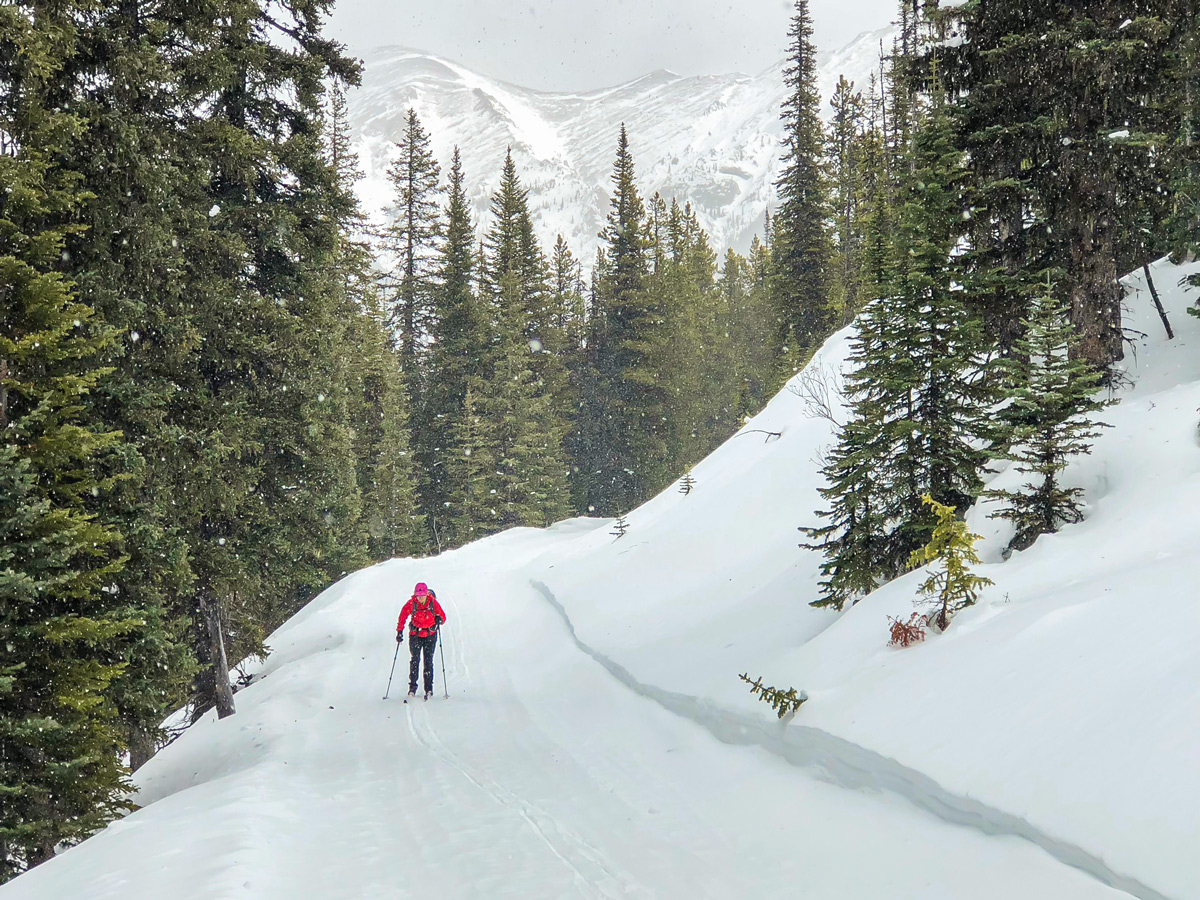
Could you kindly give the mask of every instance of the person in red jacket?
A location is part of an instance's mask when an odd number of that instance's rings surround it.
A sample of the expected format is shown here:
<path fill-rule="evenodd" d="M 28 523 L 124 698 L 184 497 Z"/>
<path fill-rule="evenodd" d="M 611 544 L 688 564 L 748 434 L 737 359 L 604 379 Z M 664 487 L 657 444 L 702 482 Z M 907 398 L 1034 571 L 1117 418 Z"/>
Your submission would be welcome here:
<path fill-rule="evenodd" d="M 402 609 L 398 621 L 396 639 L 398 643 L 403 641 L 403 633 L 406 622 L 411 615 L 409 642 L 411 656 L 409 697 L 415 697 L 422 654 L 424 654 L 423 679 L 424 685 L 424 699 L 428 700 L 432 694 L 434 668 L 433 655 L 440 625 L 446 621 L 446 614 L 438 603 L 435 595 L 425 583 L 417 583 L 412 596 Z"/>

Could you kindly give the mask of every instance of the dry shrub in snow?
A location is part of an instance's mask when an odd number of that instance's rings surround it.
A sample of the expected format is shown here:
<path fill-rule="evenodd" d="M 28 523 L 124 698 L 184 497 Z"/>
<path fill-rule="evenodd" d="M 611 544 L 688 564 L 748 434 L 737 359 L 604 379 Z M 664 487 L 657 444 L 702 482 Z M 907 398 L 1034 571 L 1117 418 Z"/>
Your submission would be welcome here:
<path fill-rule="evenodd" d="M 908 647 L 916 643 L 923 642 L 925 638 L 925 627 L 928 623 L 928 618 L 915 612 L 905 621 L 889 616 L 891 638 L 888 646 Z"/>

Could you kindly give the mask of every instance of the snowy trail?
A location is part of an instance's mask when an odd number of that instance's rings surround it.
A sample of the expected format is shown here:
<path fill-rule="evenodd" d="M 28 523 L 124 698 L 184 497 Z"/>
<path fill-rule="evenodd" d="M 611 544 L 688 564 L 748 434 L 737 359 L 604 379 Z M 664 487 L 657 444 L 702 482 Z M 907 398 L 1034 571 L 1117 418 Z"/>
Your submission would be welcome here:
<path fill-rule="evenodd" d="M 516 532 L 425 563 L 393 562 L 352 576 L 319 599 L 274 637 L 276 652 L 252 686 L 238 693 L 239 714 L 222 722 L 204 720 L 141 774 L 145 808 L 53 862 L 0 889 L 3 900 L 22 898 L 328 898 L 443 897 L 625 898 L 836 897 L 1113 898 L 1124 896 L 1022 840 L 951 825 L 895 796 L 831 785 L 756 747 L 734 747 L 620 683 L 572 640 L 562 620 L 531 585 L 520 564 L 553 547 L 565 535 Z M 436 700 L 406 704 L 382 699 L 398 603 L 418 576 L 434 585 L 450 616 L 445 654 L 451 699 L 442 701 L 440 664 Z M 398 663 L 393 691 L 402 695 L 406 673 Z"/>

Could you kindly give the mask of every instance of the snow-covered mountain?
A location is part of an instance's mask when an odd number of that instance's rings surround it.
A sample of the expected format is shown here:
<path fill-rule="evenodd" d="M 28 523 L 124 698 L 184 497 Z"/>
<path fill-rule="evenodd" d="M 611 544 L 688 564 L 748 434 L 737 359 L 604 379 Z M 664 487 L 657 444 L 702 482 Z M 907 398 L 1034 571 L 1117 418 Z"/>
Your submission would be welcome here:
<path fill-rule="evenodd" d="M 217 900 L 451 898 L 639 898 L 643 900 L 879 900 L 885 898 L 980 900 L 1198 900 L 1200 896 L 1200 694 L 1200 555 L 1200 320 L 1188 317 L 1182 270 L 1163 261 L 1151 268 L 1178 335 L 1167 341 L 1141 274 L 1125 279 L 1127 322 L 1143 336 L 1125 362 L 1119 402 L 1101 414 L 1110 427 L 1062 476 L 1086 492 L 1087 519 L 1004 559 L 1009 534 L 982 503 L 968 515 L 992 586 L 943 633 L 904 651 L 888 647 L 888 618 L 912 613 L 921 572 L 898 578 L 841 614 L 812 608 L 821 556 L 798 548 L 796 531 L 822 503 L 817 458 L 834 434 L 798 394 L 785 389 L 744 429 L 695 468 L 692 493 L 668 490 L 628 515 L 629 532 L 614 538 L 611 522 L 578 519 L 544 530 L 514 529 L 432 559 L 389 561 L 349 576 L 322 594 L 266 641 L 275 651 L 236 698 L 238 714 L 219 722 L 211 712 L 136 773 L 141 809 L 0 889 L 0 900 Z M 385 702 L 397 612 L 416 580 L 432 584 L 448 614 L 435 700 L 404 705 L 406 649 Z M 738 672 L 807 690 L 809 701 L 782 722 L 745 690 Z M 852 334 L 835 334 L 798 380 L 841 377 Z M 996 487 L 1017 488 L 1018 472 L 996 473 Z"/>
<path fill-rule="evenodd" d="M 511 147 L 532 205 L 540 235 L 548 246 L 560 232 L 585 260 L 590 258 L 607 210 L 611 172 L 620 122 L 627 125 L 642 192 L 692 202 L 718 250 L 730 245 L 743 250 L 762 225 L 780 166 L 780 108 L 785 96 L 781 62 L 752 77 L 739 74 L 684 77 L 662 70 L 617 87 L 574 94 L 540 92 L 496 81 L 454 62 L 403 48 L 383 48 L 365 60 L 364 86 L 350 95 L 350 119 L 365 173 L 360 192 L 367 209 L 376 214 L 391 201 L 386 173 L 408 109 L 413 107 L 432 136 L 434 151 L 445 170 L 455 145 L 460 146 L 478 224 L 484 222 L 490 195 L 497 187 L 504 154 Z M 863 34 L 840 51 L 821 57 L 820 82 L 825 107 L 841 73 L 865 89 L 869 74 L 877 69 L 881 41 L 890 44 L 890 30 Z"/>

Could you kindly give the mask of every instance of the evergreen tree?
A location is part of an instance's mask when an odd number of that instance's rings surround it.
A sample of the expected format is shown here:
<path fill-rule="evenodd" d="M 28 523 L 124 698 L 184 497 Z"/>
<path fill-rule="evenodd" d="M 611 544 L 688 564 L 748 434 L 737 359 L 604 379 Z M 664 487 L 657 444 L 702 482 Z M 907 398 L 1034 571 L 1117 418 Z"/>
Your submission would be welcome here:
<path fill-rule="evenodd" d="M 492 422 L 481 414 L 476 402 L 475 389 L 486 390 L 486 384 L 481 380 L 465 391 L 461 416 L 453 423 L 453 445 L 455 453 L 447 457 L 448 481 L 451 486 L 446 516 L 449 532 L 457 544 L 465 544 L 501 529 L 498 507 L 497 463 L 493 450 L 499 443 L 492 433 Z"/>
<path fill-rule="evenodd" d="M 378 288 L 368 243 L 364 240 L 365 221 L 353 192 L 360 173 L 349 130 L 344 86 L 336 79 L 331 87 L 326 108 L 326 158 L 343 199 L 338 248 L 333 269 L 341 274 L 335 285 L 341 292 L 340 318 L 345 330 L 339 341 L 346 349 L 347 411 L 350 427 L 352 456 L 356 464 L 357 487 L 361 500 L 361 530 L 365 532 L 367 558 L 373 561 L 418 554 L 428 548 L 423 516 L 418 513 L 413 456 L 410 452 L 408 429 L 409 404 L 394 339 Z"/>
<path fill-rule="evenodd" d="M 472 384 L 478 389 L 486 377 L 492 350 L 492 317 L 476 289 L 475 236 L 460 155 L 456 147 L 449 177 L 448 203 L 443 231 L 444 235 L 435 292 L 434 322 L 425 402 L 428 439 L 421 445 L 426 454 L 420 461 L 425 473 L 425 507 L 443 545 L 454 546 L 478 536 L 474 528 L 460 535 L 452 525 L 474 521 L 461 505 L 473 489 L 456 478 L 469 474 L 461 456 L 469 449 L 459 441 L 466 433 L 476 445 L 479 440 L 478 430 L 471 432 L 465 420 L 468 415 L 465 398 Z"/>
<path fill-rule="evenodd" d="M 1166 101 L 1179 103 L 1180 111 L 1179 130 L 1174 144 L 1175 172 L 1169 221 L 1170 225 L 1169 244 L 1173 261 L 1177 263 L 1200 258 L 1200 16 L 1193 16 L 1180 37 L 1181 74 L 1176 95 Z M 1200 295 L 1188 312 L 1200 317 Z M 1200 276 L 1194 275 L 1188 280 L 1193 288 L 1200 289 Z"/>
<path fill-rule="evenodd" d="M 795 371 L 833 330 L 838 317 L 830 302 L 829 271 L 832 248 L 828 225 L 830 217 L 824 160 L 824 129 L 819 112 L 819 94 L 816 77 L 816 58 L 808 0 L 797 0 L 790 32 L 790 62 L 784 74 L 789 94 L 783 108 L 784 136 L 784 167 L 777 183 L 779 206 L 773 219 L 771 292 L 779 314 L 779 346 L 788 348 L 791 370 Z"/>
<path fill-rule="evenodd" d="M 1003 507 L 992 516 L 1012 521 L 1016 530 L 1008 549 L 1025 550 L 1042 534 L 1056 533 L 1061 525 L 1082 521 L 1081 489 L 1064 487 L 1059 480 L 1071 457 L 1088 452 L 1101 427 L 1089 416 L 1105 406 L 1095 399 L 1102 377 L 1075 354 L 1076 339 L 1065 308 L 1048 289 L 1036 298 L 1012 357 L 1000 361 L 1005 377 L 1005 394 L 1009 402 L 1001 414 L 1001 458 L 1014 462 L 1016 470 L 1030 478 L 1019 491 L 988 491 L 988 495 L 1002 501 Z"/>
<path fill-rule="evenodd" d="M 965 38 L 943 56 L 954 61 L 943 70 L 956 97 L 962 149 L 970 155 L 970 248 L 963 261 L 972 306 L 984 313 L 991 333 L 1009 350 L 1019 335 L 1021 317 L 1043 273 L 1053 270 L 1070 300 L 1072 321 L 1079 335 L 1079 353 L 1092 365 L 1106 370 L 1123 355 L 1118 261 L 1123 245 L 1138 228 L 1139 209 L 1162 189 L 1163 171 L 1149 180 L 1175 111 L 1151 101 L 1176 64 L 1170 51 L 1175 30 L 1189 18 L 1185 3 L 1163 0 L 1133 9 L 1104 0 L 1062 1 L 1027 5 L 1011 3 L 967 4 L 954 12 L 961 17 Z"/>
<path fill-rule="evenodd" d="M 357 482 L 361 498 L 363 526 L 366 532 L 368 558 L 376 561 L 401 556 L 417 556 L 428 548 L 424 515 L 418 512 L 415 476 L 407 429 L 407 397 L 401 376 L 398 356 L 387 334 L 386 317 L 378 304 L 372 316 L 366 309 L 356 311 L 347 320 L 347 342 L 354 354 L 355 363 L 350 383 L 350 419 L 353 434 L 352 453 L 357 465 Z M 373 298 L 368 281 L 362 283 L 366 290 L 358 302 L 369 303 Z"/>
<path fill-rule="evenodd" d="M 399 334 L 399 350 L 406 381 L 413 399 L 420 397 L 419 363 L 421 359 L 422 336 L 430 330 L 439 233 L 439 188 L 440 168 L 432 153 L 429 135 L 422 126 L 415 110 L 410 108 L 405 123 L 405 129 L 397 145 L 398 157 L 388 171 L 388 177 L 395 191 L 392 222 L 387 231 L 386 250 L 395 260 L 396 269 L 391 279 L 394 296 L 392 306 L 393 323 Z"/>
<path fill-rule="evenodd" d="M 981 374 L 983 342 L 976 322 L 965 314 L 950 262 L 961 214 L 960 183 L 964 176 L 962 154 L 952 146 L 948 113 L 935 90 L 931 107 L 919 117 L 905 160 L 889 261 L 889 285 L 859 318 L 859 333 L 850 357 L 853 367 L 845 382 L 852 417 L 824 469 L 829 485 L 821 492 L 831 507 L 820 514 L 829 521 L 822 527 L 801 529 L 814 542 L 807 545 L 825 551 L 823 594 L 813 605 L 843 607 L 880 581 L 903 573 L 912 552 L 927 543 L 935 522 L 920 500 L 927 492 L 950 499 L 957 508 L 967 508 L 981 490 L 981 473 L 988 457 L 979 442 L 988 432 L 984 412 L 990 396 Z"/>
<path fill-rule="evenodd" d="M 97 516 L 124 536 L 118 547 L 129 559 L 113 585 L 127 616 L 145 621 L 121 653 L 125 667 L 112 686 L 132 767 L 136 769 L 153 753 L 162 737 L 158 724 L 183 702 L 193 672 L 191 656 L 185 639 L 186 613 L 179 600 L 191 586 L 186 543 L 176 513 L 182 474 L 177 430 L 170 426 L 180 375 L 192 367 L 189 288 L 179 277 L 183 261 L 178 239 L 182 198 L 199 178 L 180 152 L 174 78 L 167 47 L 177 34 L 155 21 L 143 2 L 127 1 L 116 4 L 75 4 L 75 48 L 59 73 L 53 104 L 74 110 L 84 127 L 60 151 L 60 163 L 76 173 L 84 200 L 75 210 L 79 229 L 68 235 L 58 269 L 75 281 L 79 301 L 93 310 L 93 318 L 117 329 L 121 337 L 106 346 L 104 364 L 113 370 L 86 399 L 95 428 L 119 430 L 128 442 L 121 459 L 124 476 L 97 502 Z"/>
<path fill-rule="evenodd" d="M 562 235 L 558 235 L 550 260 L 550 303 L 552 327 L 564 338 L 566 351 L 572 361 L 584 344 L 585 306 L 582 266 L 570 249 Z"/>
<path fill-rule="evenodd" d="M 894 216 L 893 203 L 893 180 L 890 175 L 889 154 L 884 127 L 885 101 L 872 78 L 866 109 L 867 125 L 862 140 L 860 185 L 862 193 L 860 202 L 861 238 L 859 289 L 864 302 L 883 296 L 890 285 L 892 274 L 891 269 L 890 246 Z"/>
<path fill-rule="evenodd" d="M 55 88 L 78 39 L 70 9 L 57 6 L 22 7 L 0 6 L 0 798 L 0 883 L 52 856 L 57 845 L 82 839 L 127 808 L 121 732 L 112 685 L 122 674 L 124 649 L 137 642 L 144 623 L 127 615 L 112 586 L 126 562 L 119 549 L 120 534 L 96 512 L 125 475 L 119 464 L 128 449 L 118 434 L 97 427 L 87 413 L 87 397 L 112 374 L 102 361 L 117 335 L 72 296 L 72 284 L 53 270 L 65 251 L 72 211 L 82 202 L 78 176 L 58 163 L 84 124 L 56 102 Z"/>
<path fill-rule="evenodd" d="M 828 146 L 831 190 L 830 195 L 834 226 L 834 248 L 831 267 L 832 303 L 839 311 L 839 324 L 849 322 L 861 306 L 862 245 L 863 239 L 860 207 L 864 193 L 864 103 L 861 93 L 854 92 L 854 85 L 841 76 L 831 103 L 833 114 L 829 128 Z"/>
<path fill-rule="evenodd" d="M 633 508 L 648 497 L 667 455 L 667 423 L 668 389 L 658 377 L 660 360 L 654 359 L 654 349 L 665 344 L 665 312 L 649 287 L 649 267 L 646 213 L 637 186 L 627 133 L 621 126 L 612 181 L 614 190 L 605 227 L 600 234 L 603 244 L 597 265 L 595 299 L 589 341 L 596 382 L 591 408 L 580 411 L 587 415 L 580 422 L 582 457 L 579 467 L 585 481 L 581 491 L 583 505 L 601 515 L 610 515 Z"/>
<path fill-rule="evenodd" d="M 496 443 L 490 450 L 498 469 L 497 493 L 500 525 L 547 525 L 566 516 L 569 510 L 568 467 L 564 445 L 567 430 L 567 376 L 563 354 L 565 342 L 553 325 L 550 295 L 545 283 L 546 264 L 535 238 L 526 196 L 510 153 L 505 160 L 502 184 L 492 199 L 492 222 L 485 240 L 484 278 L 495 330 L 487 384 L 476 394 L 477 409 L 487 421 Z"/>
<path fill-rule="evenodd" d="M 969 566 L 981 563 L 973 545 L 981 536 L 969 532 L 965 522 L 958 517 L 954 508 L 937 502 L 930 495 L 925 495 L 922 502 L 931 509 L 937 520 L 928 544 L 912 553 L 910 564 L 914 567 L 939 562 L 943 571 L 931 573 L 920 587 L 921 594 L 936 604 L 929 620 L 940 630 L 946 630 L 954 613 L 975 604 L 981 588 L 994 584 L 990 579 L 972 574 Z"/>
<path fill-rule="evenodd" d="M 177 60 L 181 106 L 197 112 L 185 124 L 186 153 L 206 174 L 202 193 L 190 199 L 184 275 L 192 292 L 196 372 L 181 394 L 177 420 L 189 458 L 185 528 L 195 580 L 196 649 L 203 666 L 193 714 L 215 705 L 222 716 L 234 711 L 226 673 L 228 660 L 263 651 L 262 638 L 322 587 L 363 558 L 361 515 L 348 423 L 344 333 L 337 316 L 344 307 L 338 268 L 339 226 L 346 218 L 348 201 L 322 151 L 321 99 L 328 78 L 354 83 L 358 67 L 319 32 L 328 0 L 306 0 L 272 11 L 233 0 L 188 9 L 193 52 Z M 281 47 L 270 36 L 286 28 L 295 46 Z"/>

